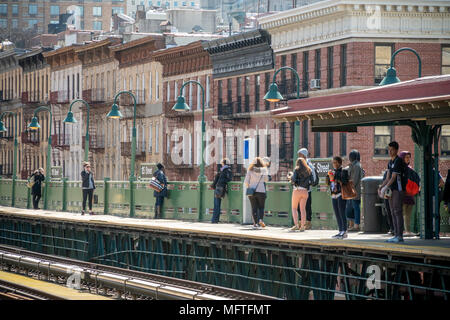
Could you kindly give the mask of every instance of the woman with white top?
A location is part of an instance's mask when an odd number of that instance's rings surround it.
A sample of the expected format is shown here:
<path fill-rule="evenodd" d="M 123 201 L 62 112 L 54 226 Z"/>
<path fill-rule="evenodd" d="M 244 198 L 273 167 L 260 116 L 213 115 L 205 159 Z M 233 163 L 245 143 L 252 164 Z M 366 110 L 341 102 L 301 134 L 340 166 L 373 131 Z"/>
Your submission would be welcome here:
<path fill-rule="evenodd" d="M 262 228 L 266 227 L 263 221 L 264 215 L 264 211 L 266 196 L 266 190 L 265 183 L 268 182 L 268 171 L 263 160 L 257 156 L 249 166 L 244 182 L 244 184 L 247 188 L 247 194 L 249 198 L 252 208 L 253 225 L 256 229 L 259 224 Z"/>
<path fill-rule="evenodd" d="M 312 171 L 303 157 L 299 157 L 296 162 L 296 166 L 294 170 L 293 174 L 291 178 L 291 183 L 293 184 L 292 205 L 292 215 L 295 225 L 291 229 L 292 232 L 298 230 L 302 232 L 306 230 L 306 205 L 308 198 L 308 190 L 311 184 L 312 180 Z M 300 207 L 301 217 L 301 225 L 299 228 L 298 213 L 298 207 Z"/>

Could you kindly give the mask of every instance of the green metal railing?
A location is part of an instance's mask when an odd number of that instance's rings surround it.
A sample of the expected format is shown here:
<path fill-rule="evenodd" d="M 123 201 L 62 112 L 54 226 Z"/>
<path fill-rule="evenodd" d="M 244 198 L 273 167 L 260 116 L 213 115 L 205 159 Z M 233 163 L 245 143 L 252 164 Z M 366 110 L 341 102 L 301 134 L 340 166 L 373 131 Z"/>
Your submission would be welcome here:
<path fill-rule="evenodd" d="M 165 199 L 162 212 L 162 218 L 189 221 L 211 221 L 213 209 L 214 190 L 210 188 L 210 182 L 205 182 L 203 202 L 204 213 L 199 212 L 200 207 L 198 194 L 200 186 L 198 181 L 187 182 L 183 181 L 169 181 L 168 185 L 169 197 Z M 93 211 L 98 214 L 108 214 L 122 216 L 129 216 L 130 208 L 130 181 L 110 181 L 106 179 L 102 181 L 95 181 L 96 189 L 94 193 Z M 291 188 L 288 182 L 268 182 L 267 187 L 267 195 L 265 211 L 265 221 L 268 225 L 287 226 L 293 225 L 291 210 Z M 74 212 L 80 212 L 82 204 L 81 181 L 50 181 L 48 205 L 50 210 Z M 337 225 L 332 206 L 329 192 L 326 186 L 321 185 L 312 191 L 312 208 L 313 214 L 312 225 L 314 229 L 336 229 Z M 228 186 L 228 193 L 222 201 L 220 221 L 230 223 L 243 223 L 243 215 L 244 191 L 242 182 L 230 182 Z M 148 182 L 138 181 L 134 183 L 135 204 L 136 204 L 135 216 L 141 218 L 154 218 L 154 203 L 153 190 L 148 187 Z M 31 208 L 31 193 L 26 180 L 16 180 L 15 206 L 22 208 Z M 12 179 L 0 179 L 0 205 L 11 206 L 12 202 Z M 450 214 L 441 205 L 441 232 L 450 232 Z M 414 214 L 411 224 L 415 224 L 417 218 Z"/>

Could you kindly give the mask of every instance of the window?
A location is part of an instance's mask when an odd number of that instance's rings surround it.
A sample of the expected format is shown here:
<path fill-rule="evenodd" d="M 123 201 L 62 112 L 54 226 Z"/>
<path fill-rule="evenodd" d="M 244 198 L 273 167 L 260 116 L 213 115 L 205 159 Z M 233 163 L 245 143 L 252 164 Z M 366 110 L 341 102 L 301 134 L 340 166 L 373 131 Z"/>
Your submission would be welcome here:
<path fill-rule="evenodd" d="M 227 80 L 227 102 L 230 103 L 232 102 L 232 80 L 233 79 L 229 78 Z"/>
<path fill-rule="evenodd" d="M 345 132 L 341 132 L 340 135 L 340 154 L 342 157 L 346 156 L 347 150 L 347 134 Z"/>
<path fill-rule="evenodd" d="M 386 126 L 376 126 L 374 130 L 374 155 L 377 156 L 388 156 L 388 144 L 393 140 L 393 136 L 392 127 Z"/>
<path fill-rule="evenodd" d="M 170 101 L 170 82 L 168 82 L 170 81 L 166 82 L 167 86 L 167 101 Z"/>
<path fill-rule="evenodd" d="M 18 27 L 18 20 L 16 19 L 12 19 L 12 27 L 13 29 L 17 29 Z"/>
<path fill-rule="evenodd" d="M 159 123 L 156 123 L 155 130 L 155 153 L 159 153 Z"/>
<path fill-rule="evenodd" d="M 219 106 L 222 105 L 222 80 L 219 80 L 218 83 L 218 104 Z"/>
<path fill-rule="evenodd" d="M 303 120 L 302 125 L 302 145 L 303 147 L 308 149 L 308 130 L 308 120 Z"/>
<path fill-rule="evenodd" d="M 174 7 L 177 7 L 178 6 L 178 2 L 176 0 L 174 3 Z"/>
<path fill-rule="evenodd" d="M 250 99 L 249 95 L 250 89 L 250 78 L 251 77 L 247 76 L 245 78 L 245 112 L 251 112 L 249 111 L 250 105 Z"/>
<path fill-rule="evenodd" d="M 17 4 L 13 4 L 12 7 L 12 15 L 14 16 L 18 16 L 19 12 L 19 8 Z"/>
<path fill-rule="evenodd" d="M 314 143 L 314 155 L 316 158 L 320 158 L 320 132 L 316 132 L 315 134 Z"/>
<path fill-rule="evenodd" d="M 450 125 L 443 125 L 441 131 L 440 145 L 441 149 L 441 156 L 450 156 Z"/>
<path fill-rule="evenodd" d="M 265 86 L 264 91 L 265 93 L 269 91 L 270 79 L 270 74 L 271 73 L 267 72 L 265 74 Z M 270 110 L 270 103 L 269 101 L 265 101 L 265 110 Z"/>
<path fill-rule="evenodd" d="M 375 78 L 374 80 L 375 84 L 379 84 L 385 76 L 386 72 L 390 65 L 390 62 L 393 51 L 393 45 L 388 44 L 384 45 L 380 44 L 381 45 L 375 45 Z"/>
<path fill-rule="evenodd" d="M 102 30 L 102 21 L 93 21 L 93 29 L 96 30 Z"/>
<path fill-rule="evenodd" d="M 7 28 L 8 26 L 8 20 L 6 19 L 0 19 L 0 28 Z"/>
<path fill-rule="evenodd" d="M 60 9 L 59 11 L 59 6 L 55 5 L 51 5 L 50 8 L 50 15 L 55 16 L 55 15 L 59 15 Z"/>
<path fill-rule="evenodd" d="M 291 67 L 295 70 L 297 71 L 297 54 L 295 53 L 293 54 L 291 54 Z M 293 91 L 294 89 L 296 93 L 297 83 L 297 79 L 295 75 L 295 74 L 292 73 L 291 82 L 292 82 L 291 87 Z"/>
<path fill-rule="evenodd" d="M 309 74 L 309 53 L 310 52 L 307 51 L 303 52 L 303 77 L 304 81 L 303 82 L 303 86 L 302 91 L 307 92 L 308 90 Z"/>
<path fill-rule="evenodd" d="M 34 28 L 34 26 L 38 24 L 38 20 L 36 19 L 30 19 L 26 21 L 28 22 L 28 28 Z"/>
<path fill-rule="evenodd" d="M 8 13 L 8 5 L 6 4 L 0 4 L 0 15 L 7 15 Z M 15 5 L 16 7 L 18 6 L 16 5 Z"/>
<path fill-rule="evenodd" d="M 327 50 L 327 88 L 332 88 L 333 86 L 333 47 L 328 47 Z"/>
<path fill-rule="evenodd" d="M 333 157 L 333 132 L 328 132 L 327 135 L 327 157 Z"/>
<path fill-rule="evenodd" d="M 195 6 L 195 2 L 191 2 L 191 7 L 194 7 Z"/>
<path fill-rule="evenodd" d="M 123 14 L 124 12 L 124 8 L 122 7 L 112 7 L 112 12 L 113 16 L 115 14 L 119 14 L 119 13 Z"/>
<path fill-rule="evenodd" d="M 148 151 L 151 155 L 152 151 L 153 135 L 153 127 L 152 123 L 150 123 L 149 128 L 149 147 Z"/>
<path fill-rule="evenodd" d="M 36 15 L 38 12 L 38 6 L 34 4 L 30 4 L 29 6 L 29 10 L 28 11 L 29 15 Z"/>
<path fill-rule="evenodd" d="M 100 17 L 102 16 L 102 7 L 93 7 L 93 16 Z"/>
<path fill-rule="evenodd" d="M 159 76 L 158 71 L 156 71 L 155 78 L 156 85 L 155 86 L 156 91 L 155 95 L 156 97 L 156 101 L 160 100 L 159 99 Z"/>
<path fill-rule="evenodd" d="M 450 74 L 450 46 L 443 46 L 442 49 L 442 69 L 441 74 Z"/>
<path fill-rule="evenodd" d="M 316 49 L 315 52 L 315 79 L 320 79 L 321 77 L 321 49 Z"/>
<path fill-rule="evenodd" d="M 260 95 L 260 75 L 256 75 L 255 78 L 255 111 L 259 111 Z"/>
<path fill-rule="evenodd" d="M 208 76 L 206 76 L 206 104 L 205 108 L 208 108 L 210 104 L 210 77 Z"/>
<path fill-rule="evenodd" d="M 341 87 L 346 86 L 347 66 L 347 44 L 342 44 L 340 48 L 341 49 L 340 60 L 340 85 Z"/>

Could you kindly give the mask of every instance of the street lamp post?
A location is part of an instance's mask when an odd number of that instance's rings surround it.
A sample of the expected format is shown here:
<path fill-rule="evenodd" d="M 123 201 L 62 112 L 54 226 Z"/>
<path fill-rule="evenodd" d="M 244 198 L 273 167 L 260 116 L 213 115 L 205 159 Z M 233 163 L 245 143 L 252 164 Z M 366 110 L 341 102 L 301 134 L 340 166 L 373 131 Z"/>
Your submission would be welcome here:
<path fill-rule="evenodd" d="M 185 86 L 191 83 L 197 84 L 201 88 L 202 92 L 202 119 L 201 142 L 201 157 L 200 174 L 198 178 L 200 189 L 200 193 L 199 197 L 200 201 L 199 206 L 199 221 L 202 221 L 203 211 L 202 213 L 203 207 L 203 192 L 204 184 L 206 180 L 205 171 L 204 153 L 205 145 L 205 132 L 206 126 L 204 113 L 205 111 L 205 91 L 203 87 L 200 82 L 194 80 L 190 80 L 182 84 L 180 90 L 180 94 L 177 99 L 177 103 L 173 106 L 172 110 L 180 112 L 189 111 L 190 107 L 185 103 L 185 99 L 183 95 L 183 90 Z"/>
<path fill-rule="evenodd" d="M 118 104 L 116 103 L 118 98 L 121 94 L 126 94 L 130 95 L 133 99 L 134 103 L 133 120 L 132 139 L 131 154 L 131 166 L 129 179 L 130 183 L 130 217 L 134 217 L 135 213 L 135 197 L 133 189 L 134 185 L 134 181 L 136 180 L 135 173 L 135 165 L 136 143 L 136 99 L 134 95 L 131 91 L 121 91 L 115 95 L 114 101 L 110 111 L 107 116 L 108 118 L 113 119 L 118 119 L 123 117 L 122 113 L 120 112 Z"/>
<path fill-rule="evenodd" d="M 85 100 L 79 99 L 73 100 L 69 107 L 69 110 L 66 117 L 63 122 L 66 123 L 72 124 L 77 122 L 77 120 L 73 117 L 72 108 L 73 104 L 77 102 L 81 102 L 86 105 L 87 109 L 86 133 L 85 138 L 85 140 L 84 161 L 87 162 L 89 157 L 89 124 L 90 110 L 90 106 Z"/>
<path fill-rule="evenodd" d="M 31 122 L 27 127 L 31 130 L 37 130 L 41 127 L 38 122 L 37 116 L 36 116 L 39 111 L 44 110 L 50 113 L 49 123 L 49 132 L 48 139 L 46 169 L 45 181 L 44 196 L 44 210 L 48 210 L 48 192 L 51 170 L 51 140 L 52 118 L 52 113 L 50 108 L 45 106 L 40 106 L 34 110 L 34 115 Z"/>
<path fill-rule="evenodd" d="M 15 124 L 14 125 L 14 139 L 13 160 L 13 165 L 12 184 L 12 197 L 11 206 L 14 207 L 15 203 L 16 183 L 17 175 L 16 177 L 17 165 L 17 150 L 18 146 L 17 137 L 17 113 L 9 111 L 4 111 L 0 116 L 0 132 L 7 132 L 7 128 L 6 128 L 1 120 L 6 114 L 10 114 L 14 115 Z"/>
<path fill-rule="evenodd" d="M 418 76 L 420 79 L 422 71 L 422 66 L 421 59 L 418 53 L 414 49 L 406 47 L 399 49 L 395 51 L 391 58 L 389 70 L 388 68 L 386 75 L 379 85 L 381 86 L 384 85 L 396 83 L 400 82 L 399 78 L 397 77 L 396 70 L 394 67 L 394 63 L 396 55 L 401 52 L 404 51 L 409 51 L 415 54 L 418 60 Z"/>
<path fill-rule="evenodd" d="M 276 77 L 279 72 L 286 69 L 292 71 L 296 77 L 297 91 L 297 99 L 301 98 L 300 97 L 300 78 L 296 70 L 287 66 L 285 66 L 278 69 L 274 74 L 272 82 L 270 86 L 269 90 L 264 97 L 264 99 L 270 102 L 278 102 L 283 99 L 283 98 L 279 91 L 278 92 L 278 87 L 276 83 Z M 293 158 L 294 168 L 296 164 L 297 154 L 297 150 L 299 143 L 300 125 L 300 121 L 295 121 L 294 134 Z"/>

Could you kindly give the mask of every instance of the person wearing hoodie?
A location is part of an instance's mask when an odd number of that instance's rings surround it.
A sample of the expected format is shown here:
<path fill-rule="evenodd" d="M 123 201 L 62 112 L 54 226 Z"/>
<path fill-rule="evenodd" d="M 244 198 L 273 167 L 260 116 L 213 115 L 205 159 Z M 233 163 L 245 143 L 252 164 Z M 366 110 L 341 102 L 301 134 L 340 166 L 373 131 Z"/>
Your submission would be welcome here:
<path fill-rule="evenodd" d="M 156 198 L 155 207 L 155 219 L 159 218 L 161 215 L 161 209 L 163 205 L 164 199 L 164 197 L 167 197 L 167 179 L 164 173 L 164 167 L 161 163 L 157 163 L 157 171 L 155 171 L 153 175 L 163 187 L 163 188 L 160 192 L 154 191 L 154 197 Z"/>
<path fill-rule="evenodd" d="M 252 210 L 253 224 L 254 228 L 258 228 L 258 225 L 263 228 L 266 226 L 263 220 L 264 216 L 264 211 L 266 196 L 266 189 L 265 185 L 268 181 L 268 171 L 265 165 L 265 163 L 260 157 L 256 157 L 252 163 L 249 166 L 244 182 L 246 188 L 248 193 L 249 189 L 253 191 L 252 194 L 247 194 L 251 204 Z"/>
<path fill-rule="evenodd" d="M 361 181 L 364 176 L 364 172 L 361 166 L 360 159 L 360 154 L 358 150 L 352 150 L 349 154 L 350 163 L 348 167 L 349 179 L 352 180 L 356 193 L 357 194 L 355 198 L 347 201 L 347 206 L 353 209 L 354 219 L 347 217 L 350 221 L 350 227 L 347 231 L 359 231 L 360 229 L 359 224 L 360 226 L 361 204 Z"/>
<path fill-rule="evenodd" d="M 221 202 L 227 192 L 227 183 L 232 180 L 232 173 L 231 168 L 229 164 L 229 160 L 225 157 L 220 164 L 220 168 L 214 179 L 212 186 L 214 190 L 214 209 L 212 218 L 211 223 L 217 223 L 219 222 L 221 207 Z"/>
<path fill-rule="evenodd" d="M 310 230 L 311 228 L 312 222 L 311 224 L 312 218 L 312 192 L 311 185 L 308 189 L 308 198 L 306 204 L 306 219 L 305 230 Z M 298 157 L 305 159 L 312 172 L 313 177 L 312 178 L 314 182 L 316 179 L 316 174 L 314 165 L 312 163 L 308 157 L 309 153 L 307 149 L 306 148 L 302 148 L 298 150 Z"/>

